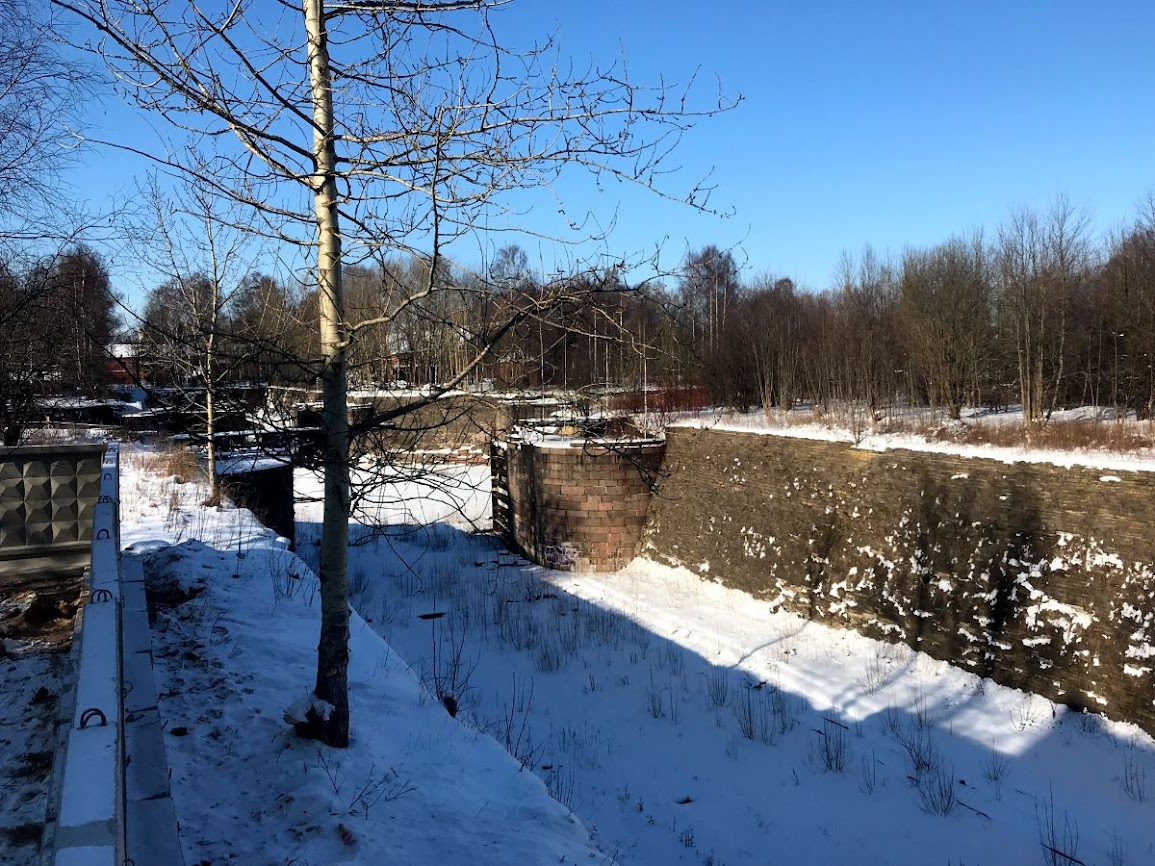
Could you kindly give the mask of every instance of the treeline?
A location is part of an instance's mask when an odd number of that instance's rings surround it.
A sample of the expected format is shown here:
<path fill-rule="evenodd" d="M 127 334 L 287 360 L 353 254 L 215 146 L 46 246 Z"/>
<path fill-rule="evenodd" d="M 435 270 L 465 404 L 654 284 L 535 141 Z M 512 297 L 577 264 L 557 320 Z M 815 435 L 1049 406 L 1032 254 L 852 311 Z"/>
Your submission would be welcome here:
<path fill-rule="evenodd" d="M 0 265 L 0 437 L 5 445 L 17 445 L 28 422 L 35 416 L 34 402 L 47 395 L 90 395 L 107 380 L 109 359 L 106 349 L 117 327 L 116 301 L 110 289 L 108 271 L 97 253 L 82 245 L 70 247 L 55 254 L 23 262 L 11 257 Z"/>
<path fill-rule="evenodd" d="M 1063 199 L 1044 212 L 1017 210 L 992 234 L 974 232 L 886 259 L 867 248 L 859 257 L 844 256 L 835 287 L 813 293 L 772 275 L 744 280 L 732 254 L 709 245 L 688 255 L 679 273 L 663 285 L 631 287 L 616 270 L 589 271 L 547 280 L 532 271 L 519 247 L 504 247 L 483 274 L 413 259 L 345 270 L 352 385 L 491 383 L 498 387 L 593 389 L 680 394 L 682 401 L 779 411 L 798 403 L 857 405 L 878 413 L 888 406 L 934 406 L 957 418 L 965 404 L 999 408 L 1020 403 L 1032 421 L 1066 405 L 1097 405 L 1152 416 L 1155 401 L 1155 202 L 1143 217 L 1108 241 L 1093 239 L 1087 219 Z M 170 280 L 151 292 L 143 317 L 157 381 L 200 380 L 205 341 L 216 334 L 217 372 L 228 377 L 311 384 L 314 373 L 317 296 L 308 286 L 252 275 L 225 294 L 206 276 Z"/>
<path fill-rule="evenodd" d="M 765 278 L 742 284 L 730 254 L 709 247 L 690 257 L 679 286 L 681 346 L 693 348 L 686 366 L 714 404 L 782 410 L 801 400 L 821 405 L 844 401 L 876 411 L 895 405 L 934 406 L 957 418 L 964 404 L 999 408 L 1020 403 L 1028 420 L 1042 420 L 1057 408 L 1078 405 L 1110 407 L 1151 418 L 1155 403 L 1155 207 L 1111 241 L 1095 242 L 1086 218 L 1062 198 L 1045 213 L 1017 210 L 990 237 L 978 231 L 926 248 L 909 248 L 893 260 L 867 250 L 856 259 L 844 256 L 837 287 L 818 293 L 801 292 L 787 279 Z"/>
<path fill-rule="evenodd" d="M 626 286 L 615 271 L 591 270 L 545 281 L 530 271 L 524 251 L 508 246 L 483 274 L 413 258 L 347 268 L 343 272 L 350 386 L 360 389 L 399 385 L 486 385 L 498 388 L 576 388 L 633 383 L 645 364 L 644 340 L 671 328 L 668 313 L 636 289 Z M 206 272 L 168 278 L 147 294 L 139 328 L 146 378 L 156 384 L 197 385 L 241 379 L 312 386 L 317 373 L 318 300 L 316 290 L 303 282 L 279 280 L 266 274 L 249 274 L 227 287 Z"/>

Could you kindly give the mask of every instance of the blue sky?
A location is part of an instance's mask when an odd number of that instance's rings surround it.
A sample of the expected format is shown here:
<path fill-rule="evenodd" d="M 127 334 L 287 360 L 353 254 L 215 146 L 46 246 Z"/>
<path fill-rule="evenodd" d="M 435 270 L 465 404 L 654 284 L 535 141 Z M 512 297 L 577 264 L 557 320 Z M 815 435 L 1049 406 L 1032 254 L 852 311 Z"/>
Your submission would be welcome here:
<path fill-rule="evenodd" d="M 812 290 L 831 286 L 841 253 L 871 244 L 878 252 L 898 254 L 905 245 L 926 246 L 982 226 L 992 234 L 1014 205 L 1045 209 L 1059 193 L 1089 210 L 1098 231 L 1109 231 L 1134 217 L 1137 201 L 1155 188 L 1155 3 L 1021 0 L 826 2 L 633 0 L 519 0 L 494 19 L 514 44 L 557 30 L 564 52 L 578 60 L 606 61 L 624 54 L 634 80 L 684 82 L 697 72 L 704 97 L 719 85 L 724 93 L 744 98 L 739 108 L 703 122 L 683 139 L 676 160 L 686 168 L 670 185 L 713 171 L 714 206 L 734 213 L 724 220 L 613 186 L 596 191 L 591 184 L 568 181 L 563 188 L 572 209 L 617 215 L 617 226 L 604 252 L 628 257 L 661 248 L 662 266 L 673 267 L 689 249 L 710 243 L 733 248 L 750 276 L 767 272 L 791 277 Z M 138 166 L 113 154 L 91 154 L 72 176 L 79 196 L 98 208 L 113 189 L 127 189 Z M 141 127 L 110 100 L 93 117 L 107 134 L 140 138 Z M 530 256 L 545 268 L 558 254 L 539 245 Z"/>

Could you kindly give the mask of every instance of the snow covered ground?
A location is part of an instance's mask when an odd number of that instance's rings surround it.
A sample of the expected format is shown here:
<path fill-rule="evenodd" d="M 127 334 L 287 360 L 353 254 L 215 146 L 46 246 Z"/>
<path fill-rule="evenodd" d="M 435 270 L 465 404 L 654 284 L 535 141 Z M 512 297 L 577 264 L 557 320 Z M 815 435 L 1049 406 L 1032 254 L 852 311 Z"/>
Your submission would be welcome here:
<path fill-rule="evenodd" d="M 416 669 L 429 692 L 452 695 L 464 723 L 501 741 L 582 821 L 601 850 L 621 863 L 982 864 L 1071 863 L 1063 854 L 1089 864 L 1155 863 L 1150 779 L 1155 779 L 1155 743 L 1135 728 L 1069 712 L 1041 698 L 1001 687 L 914 652 L 770 611 L 766 604 L 690 573 L 639 560 L 618 574 L 577 576 L 534 568 L 499 550 L 490 538 L 469 532 L 485 509 L 484 472 L 471 471 L 481 495 L 471 496 L 467 471 L 457 470 L 463 489 L 455 501 L 443 487 L 427 516 L 441 522 L 423 531 L 384 507 L 381 517 L 402 523 L 394 534 L 365 539 L 350 554 L 357 606 L 368 624 Z M 298 518 L 306 554 L 319 517 L 306 509 Z"/>
<path fill-rule="evenodd" d="M 11 656 L 0 652 L 0 816 L 0 861 L 8 866 L 30 866 L 37 863 L 53 757 L 53 724 L 68 663 L 67 654 L 43 652 L 32 654 Z"/>
<path fill-rule="evenodd" d="M 1118 421 L 1134 435 L 1133 440 L 1146 440 L 1146 447 L 1129 447 L 1125 453 L 1093 448 L 1049 448 L 1029 443 L 1025 435 L 1012 437 L 1023 441 L 1014 447 L 962 443 L 949 439 L 929 439 L 919 432 L 920 427 L 960 431 L 968 427 L 1023 427 L 1023 414 L 1018 409 L 996 412 L 983 408 L 963 409 L 960 421 L 950 421 L 941 414 L 928 409 L 887 409 L 887 416 L 877 423 L 870 419 L 862 407 L 845 407 L 838 411 L 823 415 L 810 408 L 801 408 L 768 417 L 760 412 L 739 412 L 709 409 L 668 418 L 670 426 L 700 428 L 842 442 L 870 451 L 905 449 L 985 458 L 1009 463 L 1028 462 L 1118 470 L 1155 471 L 1155 444 L 1151 438 L 1155 429 L 1150 422 L 1139 422 L 1132 416 Z M 1054 412 L 1048 423 L 1055 427 L 1070 423 L 1113 422 L 1113 411 L 1092 406 Z"/>
<path fill-rule="evenodd" d="M 350 570 L 355 605 L 350 672 L 354 743 L 336 752 L 296 738 L 281 713 L 311 687 L 319 602 L 311 569 L 320 505 L 308 503 L 298 509 L 300 560 L 242 509 L 203 507 L 204 490 L 149 475 L 137 456 L 128 454 L 122 484 L 123 539 L 131 554 L 148 557 L 159 609 L 153 640 L 174 792 L 189 864 L 535 864 L 540 863 L 707 864 L 1144 864 L 1155 863 L 1155 742 L 1133 727 L 1067 712 L 1045 700 L 994 685 L 919 654 L 769 611 L 765 604 L 695 575 L 639 560 L 619 574 L 578 576 L 530 567 L 475 530 L 489 520 L 486 467 L 447 467 L 434 491 L 409 478 L 381 491 L 365 509 L 392 524 L 386 533 L 353 528 Z M 317 493 L 316 480 L 301 472 L 297 493 Z"/>
<path fill-rule="evenodd" d="M 150 590 L 160 609 L 154 629 L 155 674 L 168 736 L 166 744 L 186 864 L 292 864 L 481 863 L 506 864 L 602 862 L 578 821 L 489 737 L 450 718 L 440 705 L 424 697 L 418 678 L 389 646 L 355 617 L 351 645 L 350 682 L 354 744 L 338 752 L 298 738 L 282 718 L 283 711 L 312 688 L 319 609 L 315 576 L 283 544 L 242 509 L 203 507 L 204 489 L 146 477 L 129 457 L 122 469 L 122 539 L 129 553 L 146 557 L 146 569 L 156 577 Z"/>

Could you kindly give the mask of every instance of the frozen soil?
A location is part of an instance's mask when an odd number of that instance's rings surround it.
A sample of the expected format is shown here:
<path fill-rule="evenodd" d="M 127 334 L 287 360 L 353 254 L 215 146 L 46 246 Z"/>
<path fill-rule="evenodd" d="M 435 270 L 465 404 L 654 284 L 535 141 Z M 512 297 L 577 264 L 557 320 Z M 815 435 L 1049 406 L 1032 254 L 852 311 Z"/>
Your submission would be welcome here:
<path fill-rule="evenodd" d="M 16 655 L 0 654 L 0 681 L 3 698 L 0 702 L 0 855 L 0 860 L 8 866 L 31 866 L 38 863 L 53 761 L 54 723 L 61 694 L 65 686 L 71 665 L 67 652 L 60 650 L 42 650 Z"/>

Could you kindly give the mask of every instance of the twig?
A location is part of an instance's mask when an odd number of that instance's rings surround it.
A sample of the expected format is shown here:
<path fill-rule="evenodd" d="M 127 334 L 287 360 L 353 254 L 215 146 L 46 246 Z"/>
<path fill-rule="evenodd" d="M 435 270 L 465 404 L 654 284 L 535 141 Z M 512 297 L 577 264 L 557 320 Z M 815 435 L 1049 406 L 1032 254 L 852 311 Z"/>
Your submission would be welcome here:
<path fill-rule="evenodd" d="M 1063 858 L 1077 866 L 1088 866 L 1085 862 L 1054 847 L 1043 843 L 1043 847 L 1055 855 Z"/>
<path fill-rule="evenodd" d="M 989 820 L 993 820 L 990 815 L 968 804 L 961 800 L 956 798 L 956 802 L 960 805 L 970 810 L 980 816 Z"/>

